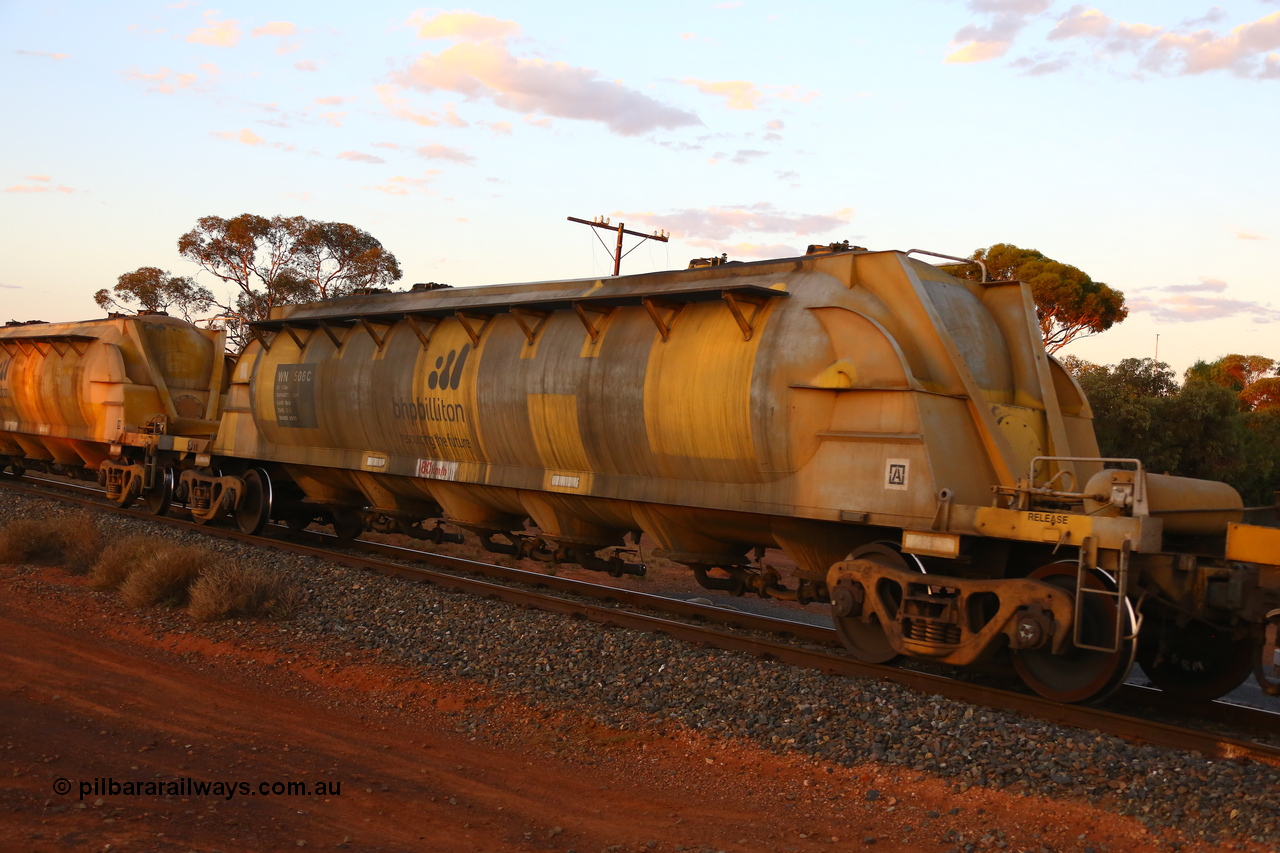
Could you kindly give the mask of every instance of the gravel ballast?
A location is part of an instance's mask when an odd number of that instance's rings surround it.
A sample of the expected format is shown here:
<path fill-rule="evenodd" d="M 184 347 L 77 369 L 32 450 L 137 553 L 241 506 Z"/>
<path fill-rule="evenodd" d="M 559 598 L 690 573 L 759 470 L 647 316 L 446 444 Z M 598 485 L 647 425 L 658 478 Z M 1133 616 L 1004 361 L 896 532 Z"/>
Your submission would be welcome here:
<path fill-rule="evenodd" d="M 410 665 L 427 681 L 467 680 L 541 710 L 574 714 L 617 729 L 685 727 L 713 738 L 746 740 L 779 753 L 798 753 L 844 766 L 873 762 L 945 778 L 955 793 L 981 786 L 1055 798 L 1076 798 L 1137 819 L 1167 839 L 1224 843 L 1239 838 L 1267 845 L 1280 840 L 1280 770 L 1130 743 L 1110 736 L 1043 723 L 870 680 L 834 677 L 732 652 L 695 647 L 662 635 L 612 628 L 374 574 L 321 561 L 243 545 L 124 516 L 97 513 L 104 543 L 138 532 L 203 546 L 238 563 L 277 569 L 308 591 L 306 603 L 280 628 L 293 641 L 339 661 L 349 653 L 376 652 L 381 662 Z M 199 632 L 219 641 L 249 637 L 252 625 L 232 621 L 198 625 L 182 611 L 158 608 L 146 612 L 158 629 Z M 80 512 L 63 504 L 0 489 L 0 521 Z M 465 710 L 459 725 L 480 738 L 491 737 L 483 711 Z"/>

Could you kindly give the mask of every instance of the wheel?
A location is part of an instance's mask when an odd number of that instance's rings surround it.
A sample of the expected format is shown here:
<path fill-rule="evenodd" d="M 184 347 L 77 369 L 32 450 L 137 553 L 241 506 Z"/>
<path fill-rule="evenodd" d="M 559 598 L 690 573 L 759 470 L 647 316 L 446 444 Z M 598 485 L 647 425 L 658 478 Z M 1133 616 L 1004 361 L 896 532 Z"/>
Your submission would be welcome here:
<path fill-rule="evenodd" d="M 1131 604 L 1126 597 L 1121 600 L 1122 638 L 1119 650 L 1113 653 L 1072 647 L 1062 654 L 1053 654 L 1048 647 L 1012 651 L 1013 666 L 1025 683 L 1040 696 L 1064 703 L 1075 703 L 1100 700 L 1109 695 L 1123 683 L 1133 664 L 1137 644 L 1131 637 L 1135 620 Z M 1087 594 L 1082 600 L 1081 631 L 1084 638 L 1097 645 L 1109 642 L 1115 635 L 1117 612 L 1112 599 Z M 1075 562 L 1060 562 L 1044 566 L 1032 573 L 1030 578 L 1047 582 L 1075 594 L 1077 570 Z M 1087 589 L 1115 590 L 1114 583 L 1104 573 L 1093 571 L 1085 575 Z"/>
<path fill-rule="evenodd" d="M 1191 701 L 1211 701 L 1229 693 L 1245 681 L 1254 669 L 1254 657 L 1260 653 L 1256 643 L 1248 636 L 1237 638 L 1229 631 L 1200 622 L 1179 626 L 1172 619 L 1147 617 L 1138 644 L 1137 661 L 1152 683 L 1166 693 Z"/>
<path fill-rule="evenodd" d="M 865 662 L 880 664 L 889 663 L 899 657 L 886 636 L 877 617 L 873 616 L 869 623 L 856 616 L 841 616 L 833 614 L 834 627 L 844 646 L 855 657 Z M 879 542 L 862 546 L 854 550 L 846 560 L 865 560 L 887 567 L 909 571 L 925 572 L 923 566 L 915 555 L 903 554 L 895 543 Z M 867 590 L 868 596 L 875 593 Z"/>
<path fill-rule="evenodd" d="M 288 529 L 295 532 L 302 531 L 309 527 L 314 518 L 303 515 L 290 515 L 284 518 L 284 522 Z"/>
<path fill-rule="evenodd" d="M 340 539 L 348 541 L 356 539 L 365 529 L 364 520 L 358 511 L 346 509 L 348 510 L 336 510 L 332 512 L 335 535 Z"/>
<path fill-rule="evenodd" d="M 162 516 L 166 514 L 172 503 L 173 497 L 174 474 L 172 469 L 165 469 L 157 478 L 150 489 L 145 489 L 143 497 L 146 506 L 151 515 Z"/>
<path fill-rule="evenodd" d="M 249 535 L 256 535 L 264 529 L 269 520 L 272 509 L 273 494 L 271 481 L 266 471 L 260 468 L 248 470 L 242 478 L 245 488 L 240 504 L 233 512 L 240 532 Z"/>

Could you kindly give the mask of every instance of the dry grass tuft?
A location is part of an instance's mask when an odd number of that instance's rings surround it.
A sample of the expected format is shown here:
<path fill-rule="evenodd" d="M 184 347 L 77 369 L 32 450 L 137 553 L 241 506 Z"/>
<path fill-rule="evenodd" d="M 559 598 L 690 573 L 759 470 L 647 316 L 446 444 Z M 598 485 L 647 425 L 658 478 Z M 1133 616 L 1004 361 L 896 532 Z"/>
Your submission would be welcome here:
<path fill-rule="evenodd" d="M 119 589 L 131 572 L 154 555 L 164 546 L 156 537 L 134 535 L 114 543 L 105 548 L 91 568 L 91 580 L 94 587 L 101 590 Z"/>
<path fill-rule="evenodd" d="M 204 548 L 179 546 L 163 546 L 144 561 L 136 565 L 120 585 L 121 596 L 128 605 L 142 607 L 158 604 L 178 606 L 188 601 L 191 587 L 203 572 L 215 569 L 217 557 Z"/>
<path fill-rule="evenodd" d="M 252 617 L 268 615 L 283 619 L 292 617 L 305 598 L 300 589 L 289 583 L 280 574 L 258 567 L 221 564 L 202 573 L 191 588 L 189 614 L 198 621 L 210 621 L 236 616 Z"/>
<path fill-rule="evenodd" d="M 78 512 L 66 515 L 50 516 L 39 519 L 19 519 L 11 522 L 0 531 L 0 562 L 62 566 L 74 574 L 83 574 L 93 563 L 99 551 L 99 537 L 94 515 Z"/>

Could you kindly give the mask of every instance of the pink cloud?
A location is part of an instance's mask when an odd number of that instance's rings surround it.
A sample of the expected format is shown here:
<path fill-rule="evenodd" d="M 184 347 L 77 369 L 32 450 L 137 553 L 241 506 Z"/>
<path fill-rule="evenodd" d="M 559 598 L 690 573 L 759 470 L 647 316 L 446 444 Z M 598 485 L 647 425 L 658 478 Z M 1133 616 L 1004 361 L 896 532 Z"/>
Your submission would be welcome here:
<path fill-rule="evenodd" d="M 455 92 L 469 99 L 484 99 L 513 112 L 602 123 L 615 133 L 626 136 L 701 124 L 696 114 L 665 104 L 615 81 L 601 79 L 597 71 L 539 59 L 523 59 L 513 56 L 503 42 L 491 41 L 459 42 L 437 54 L 423 53 L 409 67 L 392 75 L 393 84 L 400 89 L 429 93 L 441 90 Z M 421 115 L 407 108 L 392 113 L 420 123 Z"/>
<path fill-rule="evenodd" d="M 724 98 L 729 109 L 742 110 L 756 110 L 763 94 L 756 85 L 747 81 L 738 80 L 717 82 L 688 78 L 680 82 L 694 87 L 700 92 Z"/>
<path fill-rule="evenodd" d="M 648 212 L 616 212 L 615 216 L 628 222 L 642 222 L 649 226 L 664 229 L 681 238 L 717 241 L 728 241 L 737 233 L 789 234 L 796 236 L 818 235 L 847 225 L 855 213 L 850 209 L 843 209 L 830 214 L 790 214 L 776 209 L 771 203 L 763 202 L 750 205 L 721 207 L 688 208 L 664 214 Z"/>
<path fill-rule="evenodd" d="M 1203 26 L 1222 20 L 1226 13 L 1216 7 L 1208 14 L 1193 20 L 1187 20 L 1171 28 L 1139 22 L 1117 22 L 1096 8 L 1076 4 L 1060 17 L 1047 38 L 1051 41 L 1080 40 L 1095 45 L 1095 59 L 1104 62 L 1127 56 L 1135 58 L 1137 70 L 1170 75 L 1196 75 L 1223 70 L 1241 78 L 1280 79 L 1280 24 L 1280 11 L 1237 26 L 1224 35 Z M 1030 69 L 1027 73 L 1047 73 L 1067 67 L 1066 55 L 1054 58 L 1020 59 L 1013 65 Z"/>
<path fill-rule="evenodd" d="M 40 184 L 33 185 L 16 185 L 8 187 L 3 191 L 7 193 L 58 193 L 69 194 L 77 191 L 70 187 L 61 185 L 55 186 Z M 28 180 L 34 180 L 42 182 L 47 182 L 51 180 L 48 176 L 28 176 Z"/>
<path fill-rule="evenodd" d="M 337 156 L 341 159 L 354 162 L 359 162 L 373 164 L 380 164 L 385 163 L 384 159 L 376 156 L 352 150 L 344 152 Z"/>
<path fill-rule="evenodd" d="M 191 32 L 186 38 L 187 42 L 195 43 L 218 47 L 233 47 L 238 43 L 241 33 L 236 20 L 215 20 L 216 11 L 206 11 L 204 15 L 203 26 Z"/>
<path fill-rule="evenodd" d="M 286 37 L 296 35 L 298 29 L 295 24 L 285 21 L 274 21 L 250 31 L 253 38 L 263 37 Z"/>
<path fill-rule="evenodd" d="M 163 66 L 153 73 L 147 74 L 136 68 L 131 68 L 123 74 L 126 80 L 144 83 L 147 91 L 164 94 L 173 94 L 186 89 L 198 90 L 206 88 L 220 72 L 216 64 L 206 63 L 199 67 L 205 74 L 205 81 L 200 85 L 199 75 L 195 73 L 181 73 Z"/>
<path fill-rule="evenodd" d="M 799 85 L 775 86 L 771 85 L 759 86 L 751 82 L 739 80 L 731 81 L 710 81 L 688 78 L 681 81 L 683 84 L 693 86 L 700 92 L 724 98 L 729 109 L 740 110 L 755 110 L 765 100 L 788 100 L 806 103 L 818 96 L 818 92 L 802 90 Z"/>
<path fill-rule="evenodd" d="M 441 13 L 427 20 L 421 12 L 413 14 L 406 23 L 412 26 L 418 26 L 418 38 L 429 40 L 440 39 L 451 39 L 457 41 L 479 41 L 495 39 L 500 40 L 520 35 L 520 27 L 516 22 L 463 11 Z"/>
<path fill-rule="evenodd" d="M 376 185 L 368 188 L 385 194 L 402 196 L 416 193 L 421 194 L 434 194 L 426 188 L 434 178 L 443 173 L 439 170 L 426 170 L 421 178 L 414 178 L 400 175 L 394 176 L 385 183 L 380 185 Z"/>
<path fill-rule="evenodd" d="M 318 70 L 318 66 L 316 62 L 312 60 L 303 60 L 294 63 L 293 67 L 297 70 L 305 72 L 314 72 Z"/>
<path fill-rule="evenodd" d="M 230 131 L 214 132 L 212 135 L 217 138 L 242 144 L 252 146 L 257 146 L 263 144 L 264 140 L 247 128 L 244 128 L 239 131 Z"/>
<path fill-rule="evenodd" d="M 971 0 L 968 4 L 970 10 L 976 13 L 991 16 L 988 26 L 969 24 L 959 30 L 953 38 L 952 45 L 957 48 L 944 60 L 949 63 L 971 63 L 988 61 L 1006 55 L 1018 34 L 1029 24 L 1031 19 L 1045 12 L 1052 4 L 1052 0 Z"/>
<path fill-rule="evenodd" d="M 18 54 L 52 59 L 59 62 L 64 59 L 68 58 L 69 54 L 26 50 L 19 49 L 14 52 Z"/>
<path fill-rule="evenodd" d="M 427 159 L 436 159 L 447 160 L 464 164 L 470 164 L 474 162 L 474 158 L 463 151 L 459 149 L 440 144 L 430 144 L 416 149 L 418 155 Z"/>
<path fill-rule="evenodd" d="M 504 135 L 509 136 L 513 136 L 512 125 L 508 122 L 494 122 L 480 121 L 476 124 L 486 127 L 496 136 L 500 136 Z"/>

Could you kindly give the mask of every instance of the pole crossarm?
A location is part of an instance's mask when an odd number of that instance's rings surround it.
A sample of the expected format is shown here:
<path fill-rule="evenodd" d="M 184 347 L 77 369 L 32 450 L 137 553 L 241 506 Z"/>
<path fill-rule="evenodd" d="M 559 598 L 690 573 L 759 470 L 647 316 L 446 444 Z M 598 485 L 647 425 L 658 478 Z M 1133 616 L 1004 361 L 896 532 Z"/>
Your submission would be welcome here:
<path fill-rule="evenodd" d="M 630 235 L 639 237 L 643 240 L 653 240 L 664 243 L 669 241 L 669 235 L 665 232 L 657 232 L 649 234 L 627 229 L 623 222 L 613 226 L 605 217 L 595 220 L 587 220 L 570 216 L 567 221 L 588 225 L 594 228 L 615 232 L 617 236 L 616 248 L 609 252 L 614 262 L 613 276 L 619 276 L 621 259 L 639 246 L 639 242 L 624 254 L 622 248 L 624 235 Z M 598 238 L 608 252 L 609 248 L 597 233 Z"/>

